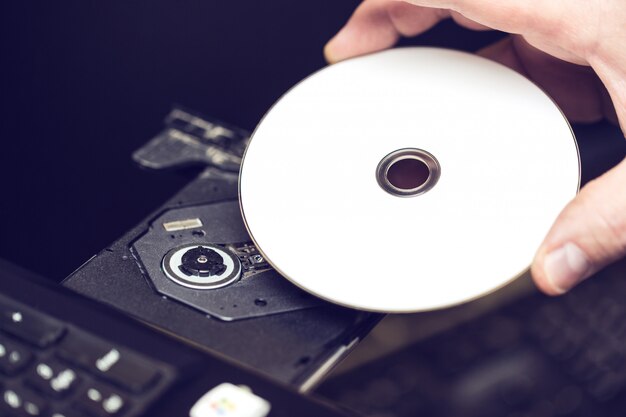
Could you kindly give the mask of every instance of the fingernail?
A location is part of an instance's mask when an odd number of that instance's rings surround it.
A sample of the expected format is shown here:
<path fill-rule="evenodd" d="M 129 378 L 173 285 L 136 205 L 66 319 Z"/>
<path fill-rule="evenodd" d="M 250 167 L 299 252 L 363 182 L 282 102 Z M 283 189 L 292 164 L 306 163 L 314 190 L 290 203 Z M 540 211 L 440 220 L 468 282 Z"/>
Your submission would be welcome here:
<path fill-rule="evenodd" d="M 332 38 L 325 46 L 323 52 L 326 62 L 331 63 L 331 64 L 335 62 L 333 58 L 332 49 L 331 42 L 332 44 Z"/>
<path fill-rule="evenodd" d="M 329 63 L 331 64 L 336 62 L 337 60 L 335 57 L 334 50 L 333 46 L 335 38 L 332 38 L 325 46 L 323 51 L 325 60 Z"/>
<path fill-rule="evenodd" d="M 338 45 L 342 44 L 343 40 L 347 35 L 348 30 L 344 27 L 325 45 L 324 50 L 324 55 L 326 60 L 330 63 L 334 63 L 342 59 Z"/>
<path fill-rule="evenodd" d="M 544 257 L 544 271 L 548 281 L 552 284 L 553 288 L 562 293 L 568 291 L 588 276 L 591 269 L 591 265 L 583 251 L 576 245 L 576 244 L 568 243 L 561 247 L 551 252 Z"/>

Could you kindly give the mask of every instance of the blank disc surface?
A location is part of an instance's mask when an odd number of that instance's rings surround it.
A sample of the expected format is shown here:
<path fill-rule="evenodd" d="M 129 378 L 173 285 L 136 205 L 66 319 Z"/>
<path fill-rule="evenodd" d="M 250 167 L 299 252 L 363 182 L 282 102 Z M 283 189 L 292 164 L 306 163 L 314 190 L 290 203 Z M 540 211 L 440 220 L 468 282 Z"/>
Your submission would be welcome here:
<path fill-rule="evenodd" d="M 250 234 L 266 258 L 281 274 L 305 290 L 330 301 L 359 309 L 389 312 L 414 312 L 450 306 L 486 294 L 512 280 L 527 269 L 535 252 L 560 210 L 575 196 L 579 186 L 579 160 L 577 147 L 569 125 L 558 108 L 539 88 L 519 74 L 499 64 L 466 53 L 430 48 L 403 48 L 369 55 L 326 67 L 295 86 L 276 103 L 259 124 L 246 151 L 240 175 L 240 206 Z"/>

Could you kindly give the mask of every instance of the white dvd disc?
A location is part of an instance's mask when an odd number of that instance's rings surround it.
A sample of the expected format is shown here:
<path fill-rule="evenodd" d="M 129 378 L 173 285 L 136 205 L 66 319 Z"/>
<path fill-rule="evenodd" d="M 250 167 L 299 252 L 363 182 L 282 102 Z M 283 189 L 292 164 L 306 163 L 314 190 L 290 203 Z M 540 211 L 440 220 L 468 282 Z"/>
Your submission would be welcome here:
<path fill-rule="evenodd" d="M 541 89 L 511 69 L 471 54 L 434 48 L 408 48 L 391 50 L 345 61 L 322 69 L 295 86 L 276 103 L 259 124 L 246 151 L 240 175 L 240 203 L 247 228 L 262 254 L 283 276 L 310 293 L 345 306 L 380 312 L 416 312 L 454 305 L 494 291 L 527 270 L 538 247 L 558 213 L 578 192 L 580 173 L 579 153 L 570 126 L 556 105 Z"/>

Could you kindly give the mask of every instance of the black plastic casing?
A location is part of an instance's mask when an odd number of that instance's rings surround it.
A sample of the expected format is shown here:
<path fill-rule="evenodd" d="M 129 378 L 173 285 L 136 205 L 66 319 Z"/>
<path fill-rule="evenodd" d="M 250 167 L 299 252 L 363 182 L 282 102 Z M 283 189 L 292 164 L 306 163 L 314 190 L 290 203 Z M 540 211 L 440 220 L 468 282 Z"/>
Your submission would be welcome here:
<path fill-rule="evenodd" d="M 173 208 L 188 206 L 199 206 L 228 201 L 237 201 L 237 182 L 205 174 L 200 175 L 150 216 L 109 247 L 100 252 L 64 280 L 63 284 L 75 291 L 103 302 L 152 325 L 167 333 L 204 347 L 259 370 L 270 377 L 289 384 L 303 391 L 307 391 L 363 338 L 380 319 L 382 315 L 348 309 L 320 301 L 319 306 L 300 310 L 235 321 L 223 321 L 175 300 L 158 293 L 131 252 L 132 243 L 146 233 L 152 220 L 164 212 Z M 240 213 L 233 217 L 233 222 L 241 222 Z"/>

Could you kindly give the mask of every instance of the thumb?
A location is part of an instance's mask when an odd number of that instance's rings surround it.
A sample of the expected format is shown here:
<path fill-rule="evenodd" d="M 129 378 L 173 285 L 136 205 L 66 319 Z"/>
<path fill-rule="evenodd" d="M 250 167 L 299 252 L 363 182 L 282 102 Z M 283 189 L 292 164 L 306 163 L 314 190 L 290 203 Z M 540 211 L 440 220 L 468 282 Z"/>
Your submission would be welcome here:
<path fill-rule="evenodd" d="M 574 200 L 570 202 L 558 217 L 538 251 L 531 267 L 531 272 L 536 283 L 541 290 L 550 295 L 562 294 L 610 263 L 626 255 L 626 158 L 621 163 L 597 179 L 587 184 Z"/>

